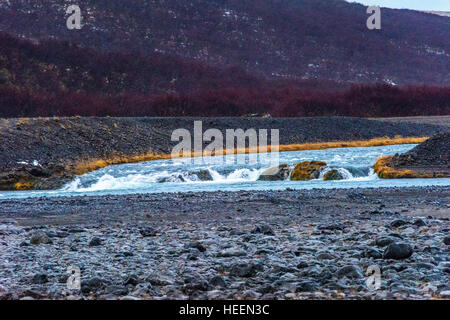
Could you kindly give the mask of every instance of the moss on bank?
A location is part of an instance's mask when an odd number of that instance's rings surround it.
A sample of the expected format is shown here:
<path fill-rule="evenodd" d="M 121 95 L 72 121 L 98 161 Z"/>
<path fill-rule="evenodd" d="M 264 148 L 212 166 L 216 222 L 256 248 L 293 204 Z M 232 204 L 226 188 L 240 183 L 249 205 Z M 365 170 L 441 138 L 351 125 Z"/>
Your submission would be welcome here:
<path fill-rule="evenodd" d="M 393 156 L 386 156 L 378 159 L 374 166 L 374 170 L 380 178 L 385 179 L 392 179 L 415 178 L 432 178 L 434 177 L 433 173 L 421 173 L 408 169 L 397 169 L 392 167 L 392 162 Z"/>

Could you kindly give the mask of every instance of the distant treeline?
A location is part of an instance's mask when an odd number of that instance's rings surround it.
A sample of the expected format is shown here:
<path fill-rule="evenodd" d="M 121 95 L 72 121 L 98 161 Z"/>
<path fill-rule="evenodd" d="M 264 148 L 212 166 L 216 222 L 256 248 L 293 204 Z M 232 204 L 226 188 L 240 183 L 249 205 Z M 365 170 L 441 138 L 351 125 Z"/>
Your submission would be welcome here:
<path fill-rule="evenodd" d="M 320 116 L 339 115 L 365 117 L 384 117 L 430 115 L 450 115 L 450 88 L 420 87 L 410 87 L 400 88 L 387 85 L 359 86 L 352 86 L 349 90 L 334 93 L 307 91 L 299 89 L 267 90 L 231 89 L 198 91 L 186 94 L 143 95 L 124 93 L 113 96 L 100 95 L 85 93 L 50 93 L 46 92 L 38 93 L 23 88 L 0 87 L 0 117 L 74 116 L 220 116 L 241 116 L 251 114 L 269 114 L 276 117 Z"/>
<path fill-rule="evenodd" d="M 251 114 L 269 114 L 279 117 L 342 115 L 367 117 L 429 115 L 450 115 L 450 87 L 397 87 L 384 84 L 354 85 L 326 80 L 276 79 L 270 79 L 260 74 L 251 74 L 239 67 L 216 68 L 198 61 L 184 60 L 179 57 L 159 54 L 144 55 L 136 53 L 103 52 L 90 48 L 79 47 L 67 42 L 53 40 L 33 42 L 17 38 L 0 32 L 0 117 L 73 116 L 239 116 Z"/>

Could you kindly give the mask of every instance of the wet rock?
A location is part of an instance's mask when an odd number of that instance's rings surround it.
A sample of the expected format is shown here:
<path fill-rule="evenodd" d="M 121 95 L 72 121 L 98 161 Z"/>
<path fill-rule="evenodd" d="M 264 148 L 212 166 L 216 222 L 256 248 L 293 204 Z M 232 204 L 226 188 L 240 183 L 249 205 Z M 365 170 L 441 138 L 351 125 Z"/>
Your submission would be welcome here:
<path fill-rule="evenodd" d="M 203 244 L 197 241 L 196 241 L 189 243 L 187 246 L 187 248 L 194 248 L 201 252 L 205 252 L 206 250 L 206 249 L 203 245 Z"/>
<path fill-rule="evenodd" d="M 270 226 L 266 225 L 258 225 L 250 232 L 254 234 L 259 233 L 261 233 L 265 235 L 275 235 L 274 231 L 273 230 Z"/>
<path fill-rule="evenodd" d="M 146 279 L 146 282 L 150 283 L 153 286 L 168 286 L 173 284 L 172 280 L 155 274 L 151 274 L 153 275 L 149 275 Z"/>
<path fill-rule="evenodd" d="M 102 240 L 98 237 L 94 237 L 90 240 L 89 245 L 90 247 L 97 246 L 101 246 L 102 244 Z"/>
<path fill-rule="evenodd" d="M 356 278 L 360 278 L 364 275 L 363 274 L 361 270 L 358 266 L 350 265 L 351 266 L 346 266 L 339 269 L 336 274 L 337 274 L 338 277 L 343 278 L 341 277 Z"/>
<path fill-rule="evenodd" d="M 33 284 L 43 284 L 48 282 L 48 276 L 45 274 L 37 274 L 33 276 L 32 281 Z"/>
<path fill-rule="evenodd" d="M 410 257 L 413 253 L 413 249 L 409 244 L 403 243 L 390 243 L 386 248 L 384 252 L 383 257 L 385 259 L 398 259 L 396 260 L 406 259 Z"/>
<path fill-rule="evenodd" d="M 316 258 L 319 260 L 332 260 L 337 258 L 338 257 L 330 253 L 326 252 L 321 252 L 317 254 Z"/>
<path fill-rule="evenodd" d="M 337 231 L 343 231 L 345 228 L 345 226 L 341 224 L 327 224 L 325 225 L 321 225 L 317 228 L 320 230 Z"/>
<path fill-rule="evenodd" d="M 198 249 L 197 252 L 192 252 L 187 255 L 187 260 L 191 261 L 195 261 L 199 259 Z"/>
<path fill-rule="evenodd" d="M 369 258 L 380 259 L 381 259 L 383 255 L 382 254 L 380 251 L 374 248 L 369 248 L 365 250 L 364 255 Z"/>
<path fill-rule="evenodd" d="M 198 177 L 198 179 L 201 181 L 212 181 L 213 179 L 209 170 L 200 170 L 196 172 L 193 173 Z"/>
<path fill-rule="evenodd" d="M 398 228 L 400 227 L 408 224 L 409 223 L 404 220 L 400 219 L 397 219 L 393 220 L 390 224 L 390 226 L 393 228 Z"/>
<path fill-rule="evenodd" d="M 30 238 L 30 243 L 34 245 L 45 244 L 52 244 L 52 242 L 51 240 L 46 233 L 42 232 L 36 232 L 35 234 L 34 232 Z"/>
<path fill-rule="evenodd" d="M 281 165 L 269 168 L 262 172 L 258 179 L 258 180 L 263 181 L 276 181 L 287 180 L 289 177 L 290 172 L 289 167 L 287 164 L 279 164 Z"/>
<path fill-rule="evenodd" d="M 85 280 L 81 281 L 81 291 L 86 294 L 89 293 L 95 293 L 99 290 L 103 288 L 105 286 L 106 282 L 103 278 L 95 277 L 94 277 L 87 280 Z"/>
<path fill-rule="evenodd" d="M 327 181 L 338 180 L 343 180 L 344 178 L 342 174 L 337 170 L 336 169 L 332 169 L 332 170 L 326 172 L 323 176 L 323 180 Z"/>
<path fill-rule="evenodd" d="M 263 270 L 263 269 L 262 265 L 254 263 L 236 263 L 231 266 L 229 272 L 230 276 L 243 277 L 247 278 L 256 276 L 258 272 Z"/>
<path fill-rule="evenodd" d="M 222 276 L 216 275 L 209 281 L 209 284 L 213 287 L 221 287 L 225 288 L 226 287 L 226 283 Z"/>
<path fill-rule="evenodd" d="M 110 294 L 114 296 L 124 296 L 128 294 L 128 289 L 126 286 L 122 285 L 110 285 L 112 286 L 107 286 L 105 289 L 105 293 Z"/>
<path fill-rule="evenodd" d="M 135 286 L 140 283 L 140 278 L 139 280 L 138 276 L 134 275 L 131 275 L 127 277 L 124 282 L 124 285 L 130 285 Z"/>
<path fill-rule="evenodd" d="M 305 261 L 299 261 L 296 267 L 299 269 L 303 269 L 308 267 L 309 266 L 307 262 Z"/>
<path fill-rule="evenodd" d="M 426 222 L 425 224 L 424 220 L 420 219 L 418 219 L 414 221 L 413 224 L 414 225 L 418 227 L 426 226 Z"/>
<path fill-rule="evenodd" d="M 139 231 L 142 236 L 145 237 L 155 237 L 157 234 L 156 230 L 154 228 L 150 227 L 144 227 L 146 228 L 141 228 Z"/>
<path fill-rule="evenodd" d="M 303 281 L 298 283 L 297 283 L 295 288 L 295 292 L 311 292 L 316 291 L 318 287 L 317 284 L 311 281 Z"/>
<path fill-rule="evenodd" d="M 446 236 L 444 239 L 444 241 L 443 241 L 445 245 L 450 245 L 450 236 Z"/>
<path fill-rule="evenodd" d="M 188 293 L 195 291 L 208 291 L 209 287 L 209 285 L 207 281 L 201 278 L 196 278 L 184 285 L 184 291 Z"/>
<path fill-rule="evenodd" d="M 292 181 L 296 181 L 316 179 L 319 177 L 321 168 L 326 166 L 327 164 L 325 162 L 319 161 L 303 161 L 305 162 L 298 163 L 293 170 L 290 178 Z"/>
<path fill-rule="evenodd" d="M 375 242 L 378 247 L 385 247 L 390 244 L 394 243 L 399 240 L 398 239 L 394 237 L 390 236 L 380 236 L 382 237 L 378 237 Z"/>
<path fill-rule="evenodd" d="M 231 249 L 224 250 L 218 253 L 217 256 L 218 257 L 237 257 L 246 256 L 247 254 L 246 252 L 240 249 L 234 248 L 229 248 Z"/>

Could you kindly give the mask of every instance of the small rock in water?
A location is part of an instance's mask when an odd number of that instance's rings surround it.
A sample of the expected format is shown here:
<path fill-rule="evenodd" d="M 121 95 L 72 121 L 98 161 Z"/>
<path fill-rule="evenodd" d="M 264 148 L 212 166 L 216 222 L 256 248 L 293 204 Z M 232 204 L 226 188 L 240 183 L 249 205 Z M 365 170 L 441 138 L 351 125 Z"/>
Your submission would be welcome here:
<path fill-rule="evenodd" d="M 412 255 L 413 251 L 413 248 L 408 244 L 404 243 L 390 243 L 386 248 L 384 252 L 383 257 L 385 259 L 395 259 L 399 260 L 408 258 Z"/>
<path fill-rule="evenodd" d="M 266 225 L 258 225 L 250 232 L 254 234 L 257 233 L 261 233 L 265 235 L 275 235 L 275 234 L 273 230 L 270 226 Z"/>
<path fill-rule="evenodd" d="M 94 237 L 94 239 L 93 237 L 89 243 L 89 246 L 100 246 L 102 244 L 102 240 L 100 238 L 96 237 Z"/>

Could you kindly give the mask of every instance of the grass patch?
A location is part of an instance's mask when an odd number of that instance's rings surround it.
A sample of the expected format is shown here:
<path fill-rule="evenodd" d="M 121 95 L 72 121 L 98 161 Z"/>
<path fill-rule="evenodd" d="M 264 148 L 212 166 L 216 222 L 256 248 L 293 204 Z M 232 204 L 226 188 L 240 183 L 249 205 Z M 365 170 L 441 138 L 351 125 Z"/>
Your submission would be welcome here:
<path fill-rule="evenodd" d="M 290 151 L 313 150 L 318 150 L 334 148 L 361 147 L 371 147 L 391 145 L 404 144 L 418 144 L 423 142 L 429 138 L 427 137 L 410 137 L 405 138 L 400 136 L 397 136 L 393 138 L 385 137 L 375 138 L 368 140 L 342 141 L 330 142 L 308 143 L 303 144 L 279 145 L 279 151 Z"/>
<path fill-rule="evenodd" d="M 374 172 L 377 173 L 380 178 L 385 179 L 392 179 L 415 178 L 432 178 L 434 174 L 426 173 L 419 173 L 412 170 L 406 169 L 402 170 L 396 169 L 390 166 L 392 162 L 392 156 L 386 156 L 378 159 L 374 166 Z"/>

